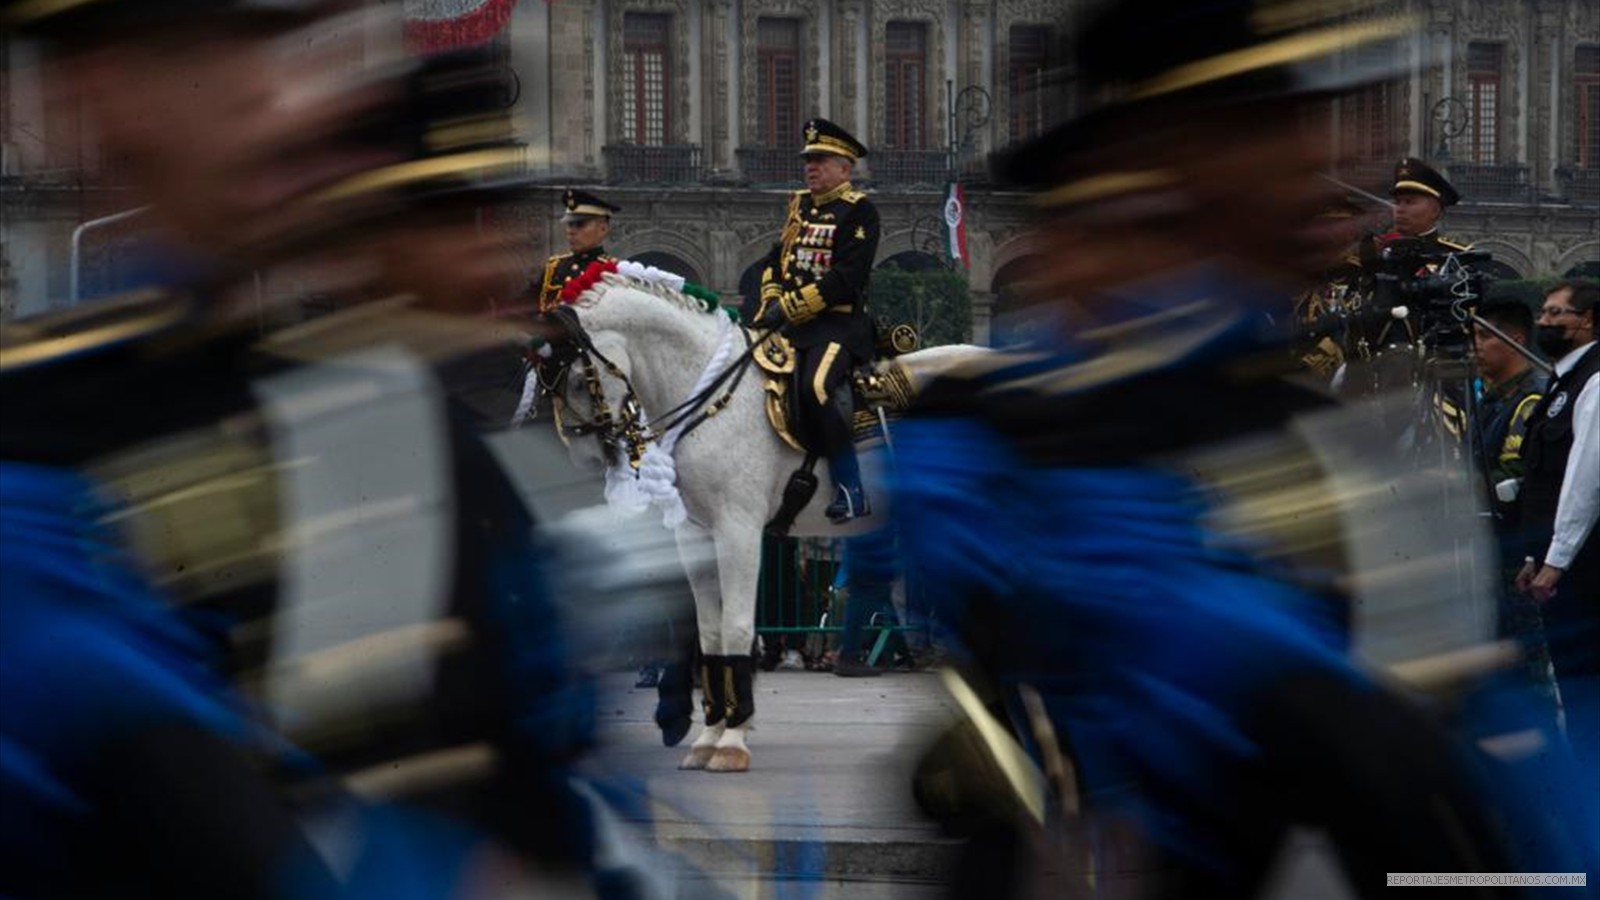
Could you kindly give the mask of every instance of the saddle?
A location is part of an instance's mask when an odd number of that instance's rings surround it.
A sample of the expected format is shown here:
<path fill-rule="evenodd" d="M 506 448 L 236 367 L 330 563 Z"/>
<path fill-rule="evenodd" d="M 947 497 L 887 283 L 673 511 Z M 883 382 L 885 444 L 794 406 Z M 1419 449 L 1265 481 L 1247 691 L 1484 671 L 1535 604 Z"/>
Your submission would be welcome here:
<path fill-rule="evenodd" d="M 893 357 L 916 349 L 918 341 L 915 331 L 905 324 L 891 329 L 888 350 L 880 343 L 878 358 L 857 367 L 851 374 L 852 398 L 852 433 L 858 445 L 881 437 L 880 409 L 889 419 L 897 417 L 909 408 L 914 392 L 909 374 Z M 817 455 L 819 450 L 805 445 L 796 417 L 798 405 L 794 398 L 797 354 L 790 340 L 782 334 L 774 334 L 757 348 L 753 358 L 764 377 L 765 407 L 769 423 L 778 437 L 795 450 L 811 455 Z"/>
<path fill-rule="evenodd" d="M 764 378 L 765 407 L 770 426 L 784 443 L 806 455 L 805 462 L 791 474 L 778 511 L 764 529 L 770 536 L 786 537 L 800 511 L 809 503 L 818 488 L 818 480 L 813 470 L 820 453 L 803 442 L 796 418 L 797 403 L 794 398 L 797 352 L 787 337 L 774 333 L 754 352 L 754 359 Z M 879 358 L 856 368 L 851 374 L 853 439 L 858 445 L 882 438 L 882 424 L 889 418 L 905 413 L 915 396 L 909 371 L 893 357 L 916 349 L 918 342 L 915 330 L 904 324 L 888 330 L 888 341 L 879 341 Z"/>

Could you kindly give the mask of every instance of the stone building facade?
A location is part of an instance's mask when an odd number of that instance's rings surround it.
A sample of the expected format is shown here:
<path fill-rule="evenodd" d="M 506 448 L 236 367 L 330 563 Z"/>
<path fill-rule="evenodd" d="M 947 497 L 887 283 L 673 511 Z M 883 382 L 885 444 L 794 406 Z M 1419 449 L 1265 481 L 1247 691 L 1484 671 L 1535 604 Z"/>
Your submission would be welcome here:
<path fill-rule="evenodd" d="M 807 117 L 824 115 L 853 132 L 873 149 L 859 175 L 884 214 L 879 262 L 935 265 L 942 242 L 943 191 L 954 173 L 964 177 L 976 337 L 981 339 L 1031 252 L 1023 197 L 988 187 L 981 174 L 986 154 L 1036 129 L 1073 98 L 1040 87 L 1039 73 L 1068 64 L 1055 49 L 1085 5 L 1074 0 L 519 0 L 508 26 L 495 38 L 521 83 L 516 103 L 531 172 L 541 184 L 506 222 L 526 242 L 530 267 L 561 247 L 558 198 L 564 185 L 585 184 L 623 206 L 609 248 L 674 269 L 732 297 L 749 288 L 750 271 L 778 234 L 786 190 L 799 183 L 798 128 Z M 1392 9 L 1412 11 L 1424 24 L 1412 41 L 1407 79 L 1335 107 L 1336 140 L 1347 141 L 1366 159 L 1342 174 L 1353 183 L 1380 191 L 1394 159 L 1404 152 L 1440 160 L 1467 198 L 1446 217 L 1446 232 L 1493 252 L 1504 276 L 1540 277 L 1592 271 L 1600 255 L 1600 7 L 1589 0 L 1395 0 Z M 93 152 L 79 148 L 80 171 L 42 163 L 29 78 L 9 78 L 5 85 L 4 272 L 7 308 L 28 311 L 67 285 L 68 239 L 77 224 L 132 203 L 111 179 L 94 177 Z M 89 267 L 115 228 L 86 238 L 80 266 Z M 55 145 L 92 136 L 54 134 Z M 26 49 L 9 47 L 8 66 Z"/>

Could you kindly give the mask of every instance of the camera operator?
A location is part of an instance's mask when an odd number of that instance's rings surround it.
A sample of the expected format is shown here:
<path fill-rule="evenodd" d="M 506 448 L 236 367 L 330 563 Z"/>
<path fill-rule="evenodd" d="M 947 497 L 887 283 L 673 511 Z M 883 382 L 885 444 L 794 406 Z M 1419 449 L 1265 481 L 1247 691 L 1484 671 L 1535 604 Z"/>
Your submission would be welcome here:
<path fill-rule="evenodd" d="M 1519 513 L 1529 553 L 1515 585 L 1542 605 L 1551 657 L 1566 713 L 1568 742 L 1589 783 L 1576 792 L 1591 805 L 1600 797 L 1600 541 L 1593 532 L 1600 513 L 1600 349 L 1595 340 L 1595 309 L 1600 287 L 1590 284 L 1559 284 L 1546 295 L 1538 319 L 1538 347 L 1555 361 L 1553 380 L 1533 412 L 1523 447 L 1526 474 L 1519 497 Z M 1594 808 L 1590 805 L 1586 851 L 1599 856 Z"/>

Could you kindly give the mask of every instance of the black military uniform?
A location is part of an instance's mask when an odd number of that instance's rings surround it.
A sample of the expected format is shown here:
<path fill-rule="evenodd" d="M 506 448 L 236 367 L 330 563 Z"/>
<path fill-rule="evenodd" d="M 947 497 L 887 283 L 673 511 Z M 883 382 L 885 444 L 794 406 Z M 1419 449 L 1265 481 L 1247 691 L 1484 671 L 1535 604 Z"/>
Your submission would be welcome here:
<path fill-rule="evenodd" d="M 1422 160 L 1414 157 L 1403 157 L 1396 165 L 1393 185 L 1390 192 L 1392 197 L 1408 193 L 1421 194 L 1435 198 L 1445 209 L 1460 202 L 1460 194 L 1442 174 Z M 1414 237 L 1431 245 L 1428 251 L 1468 251 L 1471 246 L 1444 239 L 1436 226 Z"/>
<path fill-rule="evenodd" d="M 798 354 L 796 396 L 801 442 L 829 459 L 836 492 L 827 514 L 838 522 L 865 514 L 869 511 L 861 487 L 852 444 L 848 374 L 854 366 L 873 357 L 875 327 L 867 312 L 867 284 L 880 236 L 879 213 L 865 194 L 846 182 L 822 194 L 800 191 L 791 198 L 783 232 L 764 263 L 758 324 L 782 325 Z M 867 149 L 838 125 L 816 118 L 805 125 L 802 156 L 829 155 L 855 161 L 868 153 Z"/>
<path fill-rule="evenodd" d="M 1357 359 L 1375 355 L 1385 348 L 1414 342 L 1418 337 L 1411 319 L 1393 320 L 1386 315 L 1386 304 L 1374 305 L 1374 300 L 1394 303 L 1398 298 L 1381 296 L 1379 274 L 1386 271 L 1393 275 L 1423 274 L 1438 267 L 1438 261 L 1419 263 L 1415 273 L 1396 271 L 1393 260 L 1396 253 L 1430 259 L 1446 253 L 1470 251 L 1471 246 L 1445 239 L 1436 226 L 1420 234 L 1406 235 L 1396 231 L 1367 235 L 1359 241 L 1355 252 L 1330 277 L 1330 282 L 1337 280 L 1361 302 L 1366 313 L 1353 323 L 1345 337 L 1347 345 L 1358 350 Z M 1422 160 L 1414 157 L 1403 157 L 1396 164 L 1390 194 L 1396 197 L 1406 194 L 1418 194 L 1434 197 L 1443 208 L 1455 205 L 1461 198 L 1459 193 L 1442 174 Z M 1445 412 L 1454 432 L 1460 434 L 1459 411 L 1466 398 L 1454 398 Z M 1387 384 L 1392 377 L 1409 378 L 1408 371 L 1383 372 L 1374 376 L 1377 384 Z M 1354 389 L 1362 380 L 1347 381 Z"/>
<path fill-rule="evenodd" d="M 601 245 L 588 250 L 551 256 L 546 262 L 541 279 L 535 287 L 537 312 L 546 312 L 558 305 L 561 288 L 570 280 L 582 274 L 591 263 L 612 260 Z M 596 195 L 585 191 L 570 189 L 564 195 L 565 212 L 562 219 L 564 223 L 596 217 L 609 219 L 613 213 L 620 212 L 622 207 L 607 202 Z"/>

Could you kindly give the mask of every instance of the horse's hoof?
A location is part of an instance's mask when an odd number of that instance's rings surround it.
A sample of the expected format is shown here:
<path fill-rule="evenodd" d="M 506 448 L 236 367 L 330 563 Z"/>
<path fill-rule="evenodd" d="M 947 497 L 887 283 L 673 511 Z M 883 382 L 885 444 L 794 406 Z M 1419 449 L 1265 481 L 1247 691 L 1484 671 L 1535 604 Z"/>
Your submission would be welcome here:
<path fill-rule="evenodd" d="M 750 762 L 750 752 L 743 747 L 718 747 L 705 767 L 706 771 L 719 772 L 745 772 L 749 770 Z"/>
<path fill-rule="evenodd" d="M 700 770 L 707 769 L 717 751 L 714 746 L 697 746 L 691 748 L 689 752 L 682 760 L 679 765 L 679 770 Z"/>

